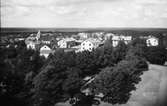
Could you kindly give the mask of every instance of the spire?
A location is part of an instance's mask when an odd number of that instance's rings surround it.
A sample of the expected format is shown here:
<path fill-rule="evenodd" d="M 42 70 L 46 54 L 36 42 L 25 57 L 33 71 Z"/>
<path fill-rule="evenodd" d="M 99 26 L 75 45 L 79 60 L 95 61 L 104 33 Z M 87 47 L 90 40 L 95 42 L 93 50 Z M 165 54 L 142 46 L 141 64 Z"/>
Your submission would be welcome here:
<path fill-rule="evenodd" d="M 37 34 L 36 39 L 39 40 L 41 32 L 40 33 L 40 29 Z"/>

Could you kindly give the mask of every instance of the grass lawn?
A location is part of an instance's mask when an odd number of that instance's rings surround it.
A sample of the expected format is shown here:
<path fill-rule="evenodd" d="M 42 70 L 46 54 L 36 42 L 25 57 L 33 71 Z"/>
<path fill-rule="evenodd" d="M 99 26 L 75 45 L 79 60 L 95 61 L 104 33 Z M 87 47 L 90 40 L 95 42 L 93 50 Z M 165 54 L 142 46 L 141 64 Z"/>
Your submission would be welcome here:
<path fill-rule="evenodd" d="M 167 66 L 163 66 L 150 64 L 149 67 L 149 71 L 144 72 L 144 73 L 141 77 L 142 81 L 137 85 L 135 86 L 137 87 L 136 91 L 132 91 L 132 94 L 130 100 L 129 99 L 128 103 L 121 105 L 113 105 L 105 103 L 101 103 L 101 105 L 99 106 L 154 106 L 163 106 L 165 105 L 161 105 L 164 99 L 165 99 L 165 95 L 163 94 L 167 93 Z M 69 105 L 61 104 L 59 105 L 56 106 L 67 106 Z M 166 99 L 167 101 L 167 98 Z"/>

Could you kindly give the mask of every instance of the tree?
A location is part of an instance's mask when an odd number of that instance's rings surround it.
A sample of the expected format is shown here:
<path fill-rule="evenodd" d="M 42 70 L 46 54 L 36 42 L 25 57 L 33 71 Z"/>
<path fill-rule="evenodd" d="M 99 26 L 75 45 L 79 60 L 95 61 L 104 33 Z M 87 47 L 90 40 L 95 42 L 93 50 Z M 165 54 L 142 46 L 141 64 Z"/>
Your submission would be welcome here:
<path fill-rule="evenodd" d="M 1 90 L 1 95 L 3 99 L 3 102 L 7 105 L 8 102 L 5 102 L 5 100 L 9 100 L 13 103 L 12 105 L 28 105 L 29 98 L 31 98 L 30 91 L 30 89 L 33 87 L 29 79 L 29 81 L 25 79 L 28 73 L 33 72 L 33 77 L 37 74 L 42 66 L 44 61 L 42 61 L 39 55 L 39 52 L 36 52 L 31 50 L 27 50 L 26 48 L 17 46 L 19 47 L 15 48 L 13 47 L 2 49 L 1 48 L 2 58 L 0 59 L 1 61 L 1 68 L 0 75 L 2 75 L 0 79 L 0 84 L 2 84 L 2 86 L 0 86 Z M 20 49 L 21 48 L 23 49 Z M 27 83 L 28 82 L 30 83 Z"/>
<path fill-rule="evenodd" d="M 158 47 L 160 46 L 156 47 L 148 47 L 147 53 L 146 54 L 146 58 L 151 64 L 155 64 L 164 65 L 167 57 L 166 58 L 166 53 L 167 53 L 165 48 L 163 47 Z"/>
<path fill-rule="evenodd" d="M 113 63 L 118 63 L 120 61 L 124 59 L 127 51 L 127 46 L 124 41 L 119 41 L 118 44 L 114 50 L 113 55 L 114 60 L 115 62 Z"/>
<path fill-rule="evenodd" d="M 34 78 L 33 83 L 35 87 L 34 88 L 34 96 L 35 104 L 38 106 L 42 106 L 51 105 L 51 106 L 57 103 L 58 102 L 63 101 L 67 99 L 71 96 L 74 96 L 69 92 L 73 91 L 75 93 L 76 88 L 80 81 L 78 77 L 79 71 L 80 70 L 76 68 L 72 68 L 75 63 L 74 59 L 76 59 L 72 56 L 76 56 L 72 53 L 68 53 L 56 51 L 58 52 L 56 53 L 50 57 L 50 61 L 42 68 L 40 73 Z M 74 85 L 69 86 L 72 82 Z M 70 71 L 76 72 L 74 73 L 70 73 Z M 67 88 L 66 88 L 67 86 L 69 87 Z M 52 60 L 51 58 L 52 56 Z"/>
<path fill-rule="evenodd" d="M 147 64 L 144 59 L 134 56 L 132 60 L 132 58 L 123 60 L 121 61 L 114 67 L 109 70 L 104 70 L 99 73 L 95 78 L 94 80 L 90 85 L 90 87 L 94 95 L 99 95 L 97 94 L 101 93 L 105 96 L 101 97 L 101 99 L 102 101 L 114 104 L 121 104 L 126 103 L 129 99 L 131 94 L 130 93 L 131 91 L 136 89 L 135 86 L 141 79 L 140 80 L 140 76 L 143 72 L 144 71 L 148 70 L 148 68 Z"/>
<path fill-rule="evenodd" d="M 147 48 L 146 41 L 142 39 L 138 38 L 134 39 L 130 44 L 129 42 L 128 49 L 128 53 L 127 54 L 131 55 L 135 55 L 145 58 L 146 56 Z"/>
<path fill-rule="evenodd" d="M 140 76 L 143 72 L 147 70 L 148 66 L 145 60 L 135 53 L 127 52 L 127 48 L 125 44 L 120 43 L 118 47 L 114 50 L 120 53 L 117 54 L 122 57 L 117 60 L 118 61 L 113 61 L 113 56 L 114 58 L 113 51 L 114 51 L 112 47 L 102 47 L 92 51 L 93 52 L 85 51 L 78 53 L 71 52 L 67 53 L 62 51 L 58 51 L 53 55 L 50 56 L 47 63 L 42 68 L 39 74 L 35 77 L 33 81 L 34 87 L 34 95 L 35 105 L 39 106 L 43 106 L 48 105 L 52 106 L 61 101 L 68 101 L 74 106 L 82 106 L 85 102 L 87 106 L 90 105 L 90 106 L 96 102 L 100 102 L 96 98 L 97 95 L 101 93 L 104 95 L 101 99 L 102 101 L 107 102 L 114 104 L 120 103 L 118 104 L 126 103 L 130 96 L 130 91 L 135 90 L 135 86 L 140 80 Z M 105 70 L 107 66 L 110 69 Z M 85 90 L 89 90 L 86 93 Z"/>

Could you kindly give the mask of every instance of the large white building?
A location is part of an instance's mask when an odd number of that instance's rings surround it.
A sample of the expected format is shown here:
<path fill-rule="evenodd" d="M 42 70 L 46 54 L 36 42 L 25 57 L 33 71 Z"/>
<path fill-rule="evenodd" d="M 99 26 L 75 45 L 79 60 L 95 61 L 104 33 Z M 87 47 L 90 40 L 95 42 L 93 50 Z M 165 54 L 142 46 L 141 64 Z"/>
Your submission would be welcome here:
<path fill-rule="evenodd" d="M 33 50 L 37 49 L 35 47 L 35 43 L 33 42 L 29 42 L 29 43 L 25 45 L 27 45 L 27 49 L 35 49 Z"/>
<path fill-rule="evenodd" d="M 44 56 L 46 59 L 48 57 L 51 52 L 52 54 L 52 52 L 51 48 L 46 45 L 45 45 L 41 47 L 40 50 L 40 56 Z"/>
<path fill-rule="evenodd" d="M 80 51 L 86 51 L 84 50 L 92 51 L 93 49 L 98 47 L 101 43 L 99 40 L 92 38 L 90 38 L 86 40 L 81 43 L 81 46 Z"/>
<path fill-rule="evenodd" d="M 113 48 L 114 47 L 116 47 L 121 39 L 123 42 L 124 40 L 125 44 L 127 44 L 132 40 L 132 36 L 126 36 L 122 35 L 118 36 L 119 35 L 115 35 L 113 36 L 112 37 Z"/>
<path fill-rule="evenodd" d="M 78 35 L 80 38 L 81 39 L 87 39 L 90 35 L 91 34 L 84 32 L 80 32 L 82 33 L 78 33 Z"/>
<path fill-rule="evenodd" d="M 153 36 L 149 36 L 146 41 L 147 46 L 158 46 L 159 42 L 158 43 L 158 38 L 157 38 Z"/>
<path fill-rule="evenodd" d="M 77 41 L 73 38 L 65 38 L 57 42 L 58 46 L 60 47 L 58 48 L 67 48 L 68 47 L 67 42 L 73 41 Z"/>

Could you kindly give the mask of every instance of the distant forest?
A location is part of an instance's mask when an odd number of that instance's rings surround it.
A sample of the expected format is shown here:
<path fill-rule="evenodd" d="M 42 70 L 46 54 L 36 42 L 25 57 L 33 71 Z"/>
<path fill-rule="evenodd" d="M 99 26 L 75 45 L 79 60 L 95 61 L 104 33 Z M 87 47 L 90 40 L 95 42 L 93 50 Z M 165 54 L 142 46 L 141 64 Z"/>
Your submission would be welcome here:
<path fill-rule="evenodd" d="M 147 34 L 162 33 L 167 33 L 167 28 L 1 28 L 0 31 L 1 34 L 6 33 L 13 33 L 28 32 L 32 33 L 34 32 L 38 32 L 36 31 L 41 30 L 41 32 L 91 32 L 89 33 L 94 32 L 109 32 L 121 34 L 129 33 L 130 34 Z"/>

